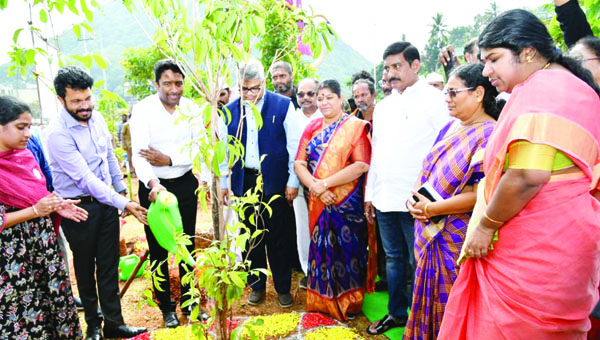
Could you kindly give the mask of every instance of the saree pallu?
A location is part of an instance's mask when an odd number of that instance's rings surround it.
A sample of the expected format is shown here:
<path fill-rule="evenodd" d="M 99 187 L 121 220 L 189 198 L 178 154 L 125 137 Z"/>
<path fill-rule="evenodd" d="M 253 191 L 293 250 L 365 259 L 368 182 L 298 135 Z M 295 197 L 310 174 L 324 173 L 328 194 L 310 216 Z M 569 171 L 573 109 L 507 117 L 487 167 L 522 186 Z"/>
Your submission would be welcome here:
<path fill-rule="evenodd" d="M 502 225 L 488 255 L 479 259 L 467 258 L 452 289 L 440 331 L 439 339 L 489 339 L 584 340 L 590 327 L 589 315 L 598 298 L 598 280 L 600 256 L 600 205 L 589 190 L 596 187 L 600 162 L 599 153 L 600 128 L 596 121 L 600 111 L 600 101 L 597 94 L 584 83 L 566 70 L 539 70 L 516 87 L 500 118 L 486 149 L 484 160 L 485 184 L 481 183 L 477 201 L 469 227 L 467 238 L 472 226 L 477 224 L 492 198 L 502 175 L 507 151 L 511 143 L 520 140 L 550 145 L 566 154 L 580 169 L 579 178 L 571 178 L 554 175 L 524 207 L 519 213 Z"/>
<path fill-rule="evenodd" d="M 364 297 L 368 255 L 367 248 L 369 237 L 367 223 L 364 214 L 364 198 L 363 191 L 365 176 L 361 175 L 357 180 L 329 189 L 336 195 L 337 203 L 326 207 L 319 199 L 308 196 L 309 222 L 311 239 L 309 249 L 307 296 L 307 311 L 324 312 L 339 320 L 347 320 L 347 313 L 357 313 L 361 310 Z M 315 178 L 322 179 L 331 176 L 356 161 L 369 163 L 371 150 L 368 135 L 368 123 L 351 116 L 343 115 L 339 120 L 321 131 L 322 119 L 318 119 L 310 123 L 304 132 L 299 148 L 297 160 L 306 160 L 310 171 Z"/>
<path fill-rule="evenodd" d="M 436 339 L 438 334 L 450 290 L 457 274 L 456 262 L 465 237 L 468 222 L 472 214 L 463 214 L 449 215 L 438 223 L 415 221 L 415 258 L 416 262 L 415 281 L 413 299 L 409 317 L 403 339 Z M 426 156 L 418 183 L 418 187 L 428 182 L 445 200 L 462 193 L 465 187 L 473 184 L 483 177 L 482 167 L 483 151 L 496 122 L 490 121 L 463 127 L 457 120 L 442 129 L 430 153 Z"/>

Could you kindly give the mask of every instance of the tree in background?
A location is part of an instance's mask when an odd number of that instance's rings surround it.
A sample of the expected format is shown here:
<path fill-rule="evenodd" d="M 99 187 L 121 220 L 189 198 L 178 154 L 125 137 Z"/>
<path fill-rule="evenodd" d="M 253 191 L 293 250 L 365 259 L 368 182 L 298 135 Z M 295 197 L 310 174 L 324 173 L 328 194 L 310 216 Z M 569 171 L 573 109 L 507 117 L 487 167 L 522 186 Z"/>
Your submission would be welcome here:
<path fill-rule="evenodd" d="M 546 13 L 552 17 L 544 21 L 547 26 L 553 39 L 564 52 L 568 49 L 564 41 L 564 36 L 556 17 L 553 2 L 542 6 Z M 589 23 L 595 36 L 600 36 L 600 1 L 594 0 L 583 0 L 579 2 L 586 15 L 588 23 Z M 578 0 L 570 0 L 574 2 Z"/>
<path fill-rule="evenodd" d="M 289 62 L 292 66 L 294 77 L 293 83 L 297 83 L 300 80 L 307 77 L 315 77 L 316 71 L 307 61 L 308 57 L 317 57 L 321 56 L 321 50 L 320 46 L 313 50 L 305 42 L 316 38 L 316 31 L 304 31 L 304 21 L 294 21 L 294 18 L 302 11 L 301 7 L 293 5 L 292 0 L 283 1 L 279 0 L 260 0 L 260 4 L 268 13 L 265 19 L 265 34 L 256 44 L 256 48 L 261 54 L 260 60 L 266 71 L 275 62 L 281 60 Z M 327 50 L 331 50 L 333 47 L 332 39 L 324 39 L 323 42 Z M 267 88 L 272 88 L 272 83 L 270 77 L 267 77 Z M 335 34 L 332 30 L 328 32 L 335 38 Z M 303 55 L 308 56 L 303 59 Z"/>
<path fill-rule="evenodd" d="M 141 0 L 143 10 L 156 29 L 155 35 L 150 37 L 161 54 L 177 62 L 198 99 L 199 113 L 187 117 L 187 124 L 208 127 L 208 133 L 202 134 L 192 147 L 200 152 L 194 160 L 194 168 L 200 172 L 203 163 L 212 175 L 211 191 L 214 241 L 210 248 L 197 253 L 197 262 L 193 272 L 183 278 L 182 283 L 189 283 L 193 287 L 201 286 L 215 302 L 214 316 L 217 328 L 217 339 L 230 339 L 230 333 L 227 322 L 231 315 L 232 305 L 241 299 L 247 280 L 246 260 L 237 263 L 235 253 L 231 251 L 233 245 L 245 250 L 248 242 L 260 235 L 260 231 L 251 235 L 241 222 L 226 225 L 220 183 L 221 172 L 219 166 L 227 160 L 229 169 L 236 161 L 241 161 L 244 154 L 243 146 L 239 141 L 242 129 L 238 127 L 238 136 L 220 140 L 217 131 L 219 118 L 228 121 L 228 110 L 222 111 L 218 109 L 218 98 L 221 84 L 240 78 L 238 65 L 250 60 L 252 47 L 261 45 L 265 38 L 270 39 L 281 29 L 295 43 L 301 34 L 297 23 L 303 23 L 302 39 L 317 56 L 324 47 L 332 47 L 333 32 L 327 23 L 317 22 L 312 14 L 279 0 L 264 1 L 226 0 L 200 0 L 191 2 L 174 0 Z M 231 199 L 242 203 L 231 205 L 232 209 L 239 211 L 258 204 L 261 185 L 259 180 L 257 189 L 249 192 L 243 197 Z M 285 40 L 279 45 L 268 45 L 268 51 L 274 51 L 275 59 L 293 55 L 298 45 L 289 43 Z M 262 126 L 262 116 L 254 106 L 250 114 L 254 115 L 258 126 Z M 267 19 L 270 15 L 281 21 L 268 30 Z M 134 7 L 139 2 L 127 0 L 123 2 L 135 16 Z M 199 290 L 192 288 L 193 298 L 199 298 Z M 196 318 L 199 310 L 195 308 L 191 315 L 192 319 Z M 205 207 L 205 195 L 200 194 L 199 198 Z M 243 230 L 239 236 L 234 235 Z"/>
<path fill-rule="evenodd" d="M 449 32 L 445 23 L 444 18 L 442 13 L 437 13 L 433 18 L 433 23 L 431 24 L 430 37 L 424 51 L 424 56 L 421 57 L 421 70 L 425 73 L 435 72 L 439 65 L 437 58 L 439 51 L 448 44 Z"/>

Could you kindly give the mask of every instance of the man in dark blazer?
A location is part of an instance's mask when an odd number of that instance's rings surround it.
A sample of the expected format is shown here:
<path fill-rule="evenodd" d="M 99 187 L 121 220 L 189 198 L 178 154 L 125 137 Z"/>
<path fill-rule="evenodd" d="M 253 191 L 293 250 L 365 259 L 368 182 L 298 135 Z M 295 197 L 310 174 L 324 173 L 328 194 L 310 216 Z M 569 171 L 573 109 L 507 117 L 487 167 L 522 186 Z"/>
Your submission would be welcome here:
<path fill-rule="evenodd" d="M 267 252 L 270 267 L 281 307 L 286 308 L 293 306 L 293 299 L 290 294 L 291 280 L 291 261 L 290 250 L 296 249 L 293 237 L 295 227 L 292 202 L 297 195 L 299 182 L 293 170 L 293 165 L 300 135 L 295 127 L 294 107 L 288 98 L 266 90 L 263 66 L 256 60 L 252 60 L 241 69 L 242 96 L 228 104 L 227 108 L 231 113 L 231 119 L 228 123 L 228 134 L 238 139 L 245 148 L 244 159 L 236 162 L 233 166 L 231 176 L 231 190 L 235 196 L 240 196 L 256 186 L 258 176 L 262 174 L 261 202 L 268 203 L 272 210 L 272 215 L 260 205 L 257 215 L 252 207 L 245 210 L 244 223 L 253 233 L 257 228 L 266 230 L 256 240 L 254 248 L 249 249 L 248 259 L 252 262 L 251 269 L 267 268 Z M 252 305 L 257 305 L 263 300 L 266 286 L 266 275 L 249 276 L 248 282 L 252 288 L 247 302 Z M 253 113 L 252 104 L 256 106 L 262 119 Z M 222 188 L 226 190 L 226 183 L 222 183 Z M 251 214 L 254 221 L 250 222 Z M 278 197 L 271 201 L 274 196 Z"/>

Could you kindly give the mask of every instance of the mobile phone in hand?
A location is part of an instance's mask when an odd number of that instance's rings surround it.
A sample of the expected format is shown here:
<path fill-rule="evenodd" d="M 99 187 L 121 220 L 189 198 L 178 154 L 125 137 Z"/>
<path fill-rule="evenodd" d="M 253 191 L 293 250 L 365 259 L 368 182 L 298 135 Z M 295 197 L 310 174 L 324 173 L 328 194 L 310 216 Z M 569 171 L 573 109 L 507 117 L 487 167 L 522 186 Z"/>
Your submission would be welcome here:
<path fill-rule="evenodd" d="M 455 65 L 455 57 L 452 52 L 452 51 L 449 50 L 448 53 L 450 57 L 450 59 L 444 67 L 444 71 L 446 75 L 446 79 L 448 79 L 450 73 L 454 67 Z"/>

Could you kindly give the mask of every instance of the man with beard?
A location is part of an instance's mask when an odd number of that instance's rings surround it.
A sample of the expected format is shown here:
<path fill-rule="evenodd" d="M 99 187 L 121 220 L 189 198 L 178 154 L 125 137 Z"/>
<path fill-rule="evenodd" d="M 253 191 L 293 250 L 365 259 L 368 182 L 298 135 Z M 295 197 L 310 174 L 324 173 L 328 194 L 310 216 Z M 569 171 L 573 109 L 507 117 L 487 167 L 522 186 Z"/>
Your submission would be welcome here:
<path fill-rule="evenodd" d="M 229 103 L 230 95 L 231 94 L 230 91 L 229 87 L 225 87 L 221 89 L 219 93 L 218 104 L 218 108 L 221 109 L 222 109 L 222 107 Z"/>
<path fill-rule="evenodd" d="M 91 89 L 94 80 L 85 70 L 74 66 L 60 68 L 54 81 L 57 96 L 63 107 L 53 125 L 47 142 L 55 192 L 62 197 L 82 201 L 77 205 L 89 212 L 87 221 L 77 222 L 66 219 L 62 220 L 61 226 L 73 253 L 73 260 L 79 293 L 83 304 L 87 329 L 86 339 L 102 339 L 101 325 L 104 318 L 104 338 L 129 338 L 145 332 L 145 328 L 128 326 L 124 324 L 119 296 L 118 275 L 119 249 L 119 215 L 117 209 L 131 213 L 142 223 L 146 223 L 146 210 L 137 203 L 129 201 L 118 162 L 113 152 L 111 135 L 101 114 L 93 111 L 94 106 Z"/>
<path fill-rule="evenodd" d="M 374 83 L 372 81 L 365 79 L 358 79 L 353 85 L 353 97 L 357 107 L 354 113 L 356 117 L 367 121 L 372 122 L 372 116 L 375 106 L 376 95 Z"/>
<path fill-rule="evenodd" d="M 300 109 L 296 95 L 296 89 L 293 83 L 294 77 L 292 71 L 291 64 L 285 61 L 277 61 L 271 65 L 270 71 L 271 75 L 271 79 L 274 87 L 274 92 L 290 98 L 296 110 Z"/>
<path fill-rule="evenodd" d="M 422 167 L 423 160 L 429 151 L 439 131 L 450 120 L 448 110 L 442 92 L 432 87 L 424 80 L 419 80 L 420 58 L 418 50 L 408 42 L 396 42 L 387 47 L 383 55 L 384 63 L 384 72 L 395 91 L 378 104 L 373 115 L 372 156 L 365 191 L 365 214 L 370 223 L 376 215 L 386 257 L 386 270 L 389 292 L 388 313 L 383 319 L 373 322 L 366 332 L 371 335 L 379 335 L 392 328 L 405 326 L 408 318 L 407 309 L 412 301 L 412 284 L 407 292 L 407 277 L 414 278 L 414 220 L 405 205 Z"/>
<path fill-rule="evenodd" d="M 296 225 L 296 236 L 298 253 L 302 271 L 306 275 L 299 281 L 299 287 L 306 290 L 307 284 L 308 253 L 309 251 L 310 239 L 307 202 L 304 195 L 304 187 L 300 186 L 298 181 L 299 188 L 297 194 L 298 196 L 294 198 L 293 203 Z M 317 90 L 318 82 L 314 79 L 308 78 L 299 81 L 297 95 L 301 109 L 295 111 L 297 124 L 296 131 L 300 137 L 309 122 L 315 119 L 323 117 L 317 106 Z M 294 149 L 296 149 L 300 138 L 297 138 Z M 296 154 L 294 151 L 294 160 Z"/>
<path fill-rule="evenodd" d="M 392 92 L 392 88 L 391 84 L 388 79 L 389 79 L 389 75 L 385 72 L 384 73 L 381 80 L 380 79 L 379 84 L 382 90 L 385 97 L 389 96 Z"/>
<path fill-rule="evenodd" d="M 183 232 L 191 237 L 195 237 L 198 198 L 195 192 L 198 187 L 198 180 L 192 172 L 192 158 L 186 146 L 194 142 L 198 136 L 195 129 L 182 120 L 183 112 L 199 114 L 199 109 L 191 100 L 182 97 L 184 86 L 184 75 L 177 63 L 169 59 L 161 59 L 154 66 L 155 81 L 154 85 L 157 93 L 143 99 L 133 109 L 131 123 L 133 161 L 139 181 L 138 193 L 141 204 L 146 208 L 155 201 L 160 191 L 168 191 L 177 197 L 179 211 L 182 219 Z M 169 271 L 167 262 L 168 252 L 160 246 L 149 226 L 144 226 L 150 253 L 150 257 L 164 275 L 163 280 L 153 287 L 166 327 L 173 328 L 180 325 L 176 312 L 176 304 L 171 298 Z M 194 306 L 183 306 L 190 298 L 189 291 L 191 286 L 182 284 L 180 304 L 183 315 L 189 315 Z M 180 279 L 187 273 L 183 263 L 179 263 Z M 194 241 L 186 247 L 191 253 L 194 249 Z M 200 317 L 204 320 L 208 316 L 200 309 Z M 219 125 L 223 134 L 226 127 Z"/>

